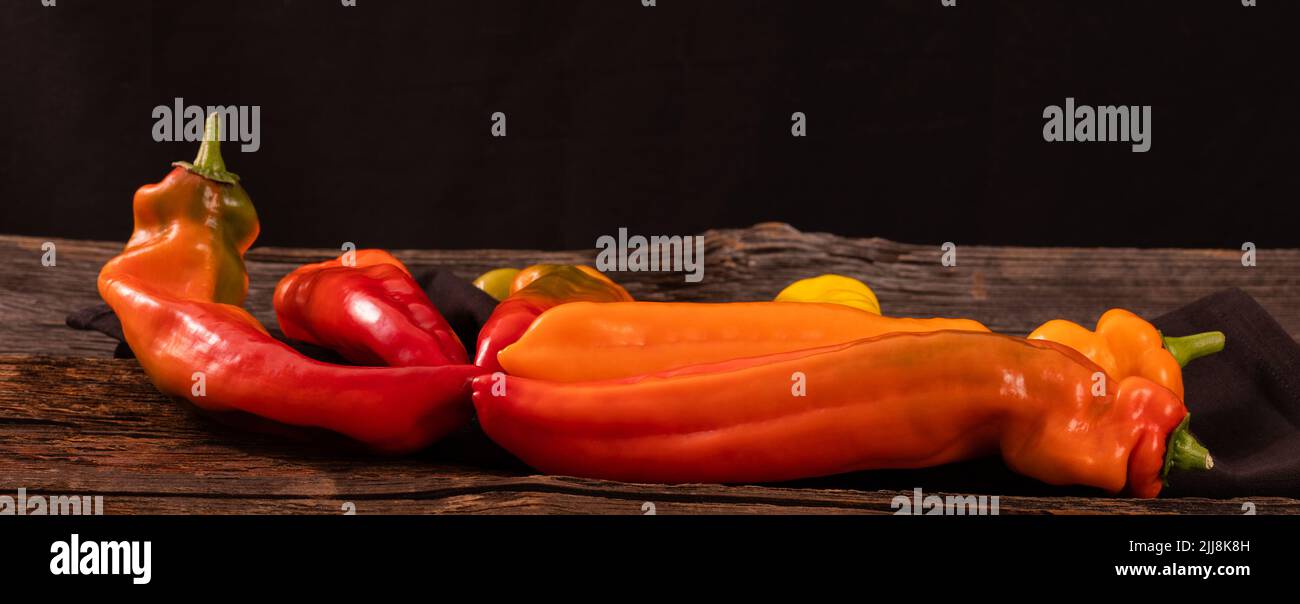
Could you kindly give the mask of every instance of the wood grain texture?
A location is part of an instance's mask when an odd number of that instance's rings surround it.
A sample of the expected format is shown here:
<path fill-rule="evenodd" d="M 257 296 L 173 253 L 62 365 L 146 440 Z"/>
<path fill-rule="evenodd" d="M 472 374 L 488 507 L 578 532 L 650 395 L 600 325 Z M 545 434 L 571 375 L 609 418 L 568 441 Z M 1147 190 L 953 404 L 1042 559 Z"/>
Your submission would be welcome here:
<path fill-rule="evenodd" d="M 67 312 L 98 302 L 94 278 L 103 262 L 120 250 L 120 244 L 51 239 L 57 250 L 57 266 L 41 266 L 43 238 L 0 236 L 0 313 L 0 495 L 25 487 L 30 494 L 104 495 L 107 513 L 341 513 L 343 502 L 352 502 L 359 513 L 582 513 L 641 514 L 647 501 L 661 514 L 890 513 L 897 491 L 774 486 L 640 485 L 532 474 L 472 427 L 417 456 L 388 460 L 351 452 L 309 433 L 267 434 L 227 425 L 238 418 L 212 418 L 157 393 L 135 362 L 108 359 L 115 344 L 105 336 L 64 327 Z M 1061 317 L 1088 323 L 1113 305 L 1157 315 L 1226 287 L 1241 287 L 1256 297 L 1294 337 L 1300 334 L 1300 250 L 1260 250 L 1258 267 L 1242 268 L 1237 250 L 1036 249 L 959 246 L 957 267 L 941 267 L 939 247 L 801 232 L 780 223 L 707 233 L 705 278 L 701 284 L 685 284 L 681 274 L 626 273 L 614 276 L 641 300 L 767 300 L 789 282 L 815 273 L 836 272 L 865 279 L 878 294 L 888 315 L 969 316 L 1007 333 L 1025 333 L 1046 319 Z M 1099 497 L 1001 497 L 1001 513 L 1240 514 L 1244 500 L 1168 499 L 1145 501 Z M 545 262 L 592 262 L 593 252 L 545 252 L 510 250 L 403 250 L 394 253 L 414 269 L 438 267 L 468 279 L 490 268 Z M 270 294 L 279 278 L 299 264 L 331 257 L 334 251 L 259 248 L 247 255 L 252 285 L 247 307 L 263 322 L 274 323 Z M 1251 497 L 1259 513 L 1300 513 L 1300 500 Z"/>
<path fill-rule="evenodd" d="M 273 435 L 236 429 L 156 392 L 134 360 L 94 359 L 51 356 L 5 355 L 0 356 L 0 483 L 6 495 L 24 487 L 29 494 L 103 495 L 105 513 L 342 513 L 344 501 L 354 503 L 357 513 L 569 513 L 642 514 L 648 501 L 658 514 L 748 513 L 890 514 L 893 497 L 910 492 L 796 488 L 773 486 L 649 485 L 530 474 L 498 450 L 471 429 L 414 458 L 389 459 L 348 452 L 301 434 Z M 1097 513 L 1134 514 L 1241 513 L 1243 500 L 1161 499 L 1148 501 L 1113 498 L 1001 496 L 1000 513 L 1063 514 Z M 1300 513 L 1300 501 L 1278 498 L 1251 498 L 1259 513 Z"/>
<path fill-rule="evenodd" d="M 701 284 L 687 284 L 680 273 L 618 273 L 613 276 L 638 299 L 698 301 L 767 300 L 793 280 L 825 272 L 845 274 L 867 281 L 878 295 L 885 313 L 896 316 L 957 316 L 974 318 L 999 331 L 1023 335 L 1048 319 L 1063 318 L 1091 324 L 1108 308 L 1123 307 L 1153 317 L 1225 288 L 1238 286 L 1253 295 L 1295 337 L 1300 337 L 1300 305 L 1293 304 L 1300 292 L 1300 249 L 1259 249 L 1257 267 L 1242 267 L 1240 250 L 1036 248 L 957 246 L 957 267 L 942 267 L 940 246 L 904 244 L 881 239 L 854 239 L 819 233 L 803 233 L 785 224 L 767 223 L 744 229 L 713 230 L 706 233 L 705 272 Z M 41 238 L 0 236 L 0 255 L 9 261 L 0 269 L 0 309 L 7 320 L 0 327 L 0 353 L 47 353 L 81 355 L 111 353 L 114 344 L 99 335 L 66 330 L 63 319 L 69 311 L 99 302 L 94 280 L 102 263 L 121 250 L 121 244 L 54 239 L 58 264 L 48 268 L 41 265 Z M 594 262 L 594 250 L 559 252 L 516 250 L 397 250 L 393 253 L 415 270 L 436 267 L 470 279 L 492 268 L 547 262 Z M 251 284 L 247 307 L 261 322 L 275 324 L 271 301 L 275 283 L 299 264 L 337 256 L 338 251 L 256 248 L 247 255 Z"/>

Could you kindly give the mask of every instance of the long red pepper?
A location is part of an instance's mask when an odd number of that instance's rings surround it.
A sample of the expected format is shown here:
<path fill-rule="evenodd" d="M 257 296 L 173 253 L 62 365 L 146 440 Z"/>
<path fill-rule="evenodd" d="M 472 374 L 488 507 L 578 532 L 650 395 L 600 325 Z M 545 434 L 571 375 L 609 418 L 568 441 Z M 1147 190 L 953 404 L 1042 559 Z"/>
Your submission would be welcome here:
<path fill-rule="evenodd" d="M 123 333 L 143 368 L 160 391 L 187 399 L 200 408 L 216 412 L 240 411 L 287 424 L 323 428 L 354 438 L 380 453 L 399 454 L 421 449 L 469 420 L 469 380 L 482 371 L 473 365 L 395 368 L 338 366 L 309 359 L 268 335 L 260 324 L 244 310 L 232 305 L 175 298 L 131 276 L 119 275 L 102 279 L 100 293 L 122 318 Z"/>

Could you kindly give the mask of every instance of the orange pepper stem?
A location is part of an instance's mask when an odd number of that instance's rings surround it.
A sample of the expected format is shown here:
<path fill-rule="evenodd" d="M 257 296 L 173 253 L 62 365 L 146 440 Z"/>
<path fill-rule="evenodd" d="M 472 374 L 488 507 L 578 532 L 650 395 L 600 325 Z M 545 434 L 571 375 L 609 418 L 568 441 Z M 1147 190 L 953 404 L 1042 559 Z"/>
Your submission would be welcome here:
<path fill-rule="evenodd" d="M 1188 429 L 1190 418 L 1190 412 L 1171 433 L 1167 442 L 1165 459 L 1161 474 L 1167 483 L 1168 474 L 1173 469 L 1193 471 L 1202 471 L 1212 469 L 1214 465 L 1213 459 L 1209 452 L 1195 437 Z"/>
<path fill-rule="evenodd" d="M 188 170 L 211 180 L 228 184 L 237 184 L 239 176 L 227 170 L 220 149 L 221 136 L 220 131 L 222 112 L 216 111 L 208 116 L 205 125 L 204 138 L 194 162 L 173 162 L 174 166 L 184 167 Z"/>
<path fill-rule="evenodd" d="M 1184 367 L 1193 360 L 1222 351 L 1225 345 L 1225 333 L 1218 331 L 1213 331 L 1179 337 L 1163 337 L 1164 346 L 1174 357 L 1180 366 Z"/>

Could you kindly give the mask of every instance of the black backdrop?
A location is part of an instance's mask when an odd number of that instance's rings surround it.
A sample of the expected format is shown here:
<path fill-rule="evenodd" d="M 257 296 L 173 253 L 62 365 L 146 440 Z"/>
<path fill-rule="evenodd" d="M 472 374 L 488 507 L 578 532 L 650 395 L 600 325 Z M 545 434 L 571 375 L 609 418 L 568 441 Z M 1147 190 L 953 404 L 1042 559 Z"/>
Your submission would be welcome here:
<path fill-rule="evenodd" d="M 262 106 L 261 149 L 253 154 L 227 149 L 227 162 L 242 177 L 263 218 L 262 244 L 303 246 L 464 247 L 585 248 L 622 226 L 643 234 L 682 234 L 767 220 L 784 220 L 804 229 L 923 242 L 1053 245 L 1300 246 L 1296 225 L 1277 216 L 1297 195 L 1296 2 L 1269 0 L 1244 9 L 1238 0 L 959 0 L 957 8 L 942 8 L 939 0 L 788 1 L 661 0 L 651 9 L 636 0 L 473 1 L 361 0 L 351 9 L 334 0 L 155 1 L 60 0 L 50 9 L 37 0 L 5 0 L 0 8 L 0 140 L 0 232 L 123 240 L 130 230 L 130 195 L 139 184 L 160 180 L 173 160 L 192 158 L 193 143 L 152 141 L 152 108 L 182 96 L 188 104 Z M 1042 109 L 1069 96 L 1088 104 L 1153 104 L 1153 145 L 1149 154 L 1130 153 L 1126 144 L 1050 144 L 1042 141 Z M 491 138 L 489 116 L 496 110 L 508 115 L 508 137 Z M 790 137 L 791 112 L 808 115 L 808 138 Z"/>

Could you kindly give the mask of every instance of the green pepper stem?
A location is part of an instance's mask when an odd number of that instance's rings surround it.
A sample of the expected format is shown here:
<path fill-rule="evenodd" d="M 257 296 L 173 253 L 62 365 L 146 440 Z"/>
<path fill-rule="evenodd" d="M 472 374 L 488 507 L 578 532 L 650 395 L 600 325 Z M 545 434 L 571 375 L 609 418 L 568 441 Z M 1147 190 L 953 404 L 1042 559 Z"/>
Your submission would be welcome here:
<path fill-rule="evenodd" d="M 194 162 L 174 162 L 174 166 L 183 167 L 192 172 L 209 179 L 228 184 L 235 184 L 240 179 L 237 175 L 227 170 L 220 149 L 221 134 L 220 128 L 223 112 L 214 110 L 208 117 L 205 124 L 204 137 Z"/>
<path fill-rule="evenodd" d="M 1212 469 L 1214 465 L 1213 459 L 1209 452 L 1195 437 L 1188 429 L 1190 418 L 1190 412 L 1171 433 L 1167 441 L 1164 465 L 1162 469 L 1162 477 L 1167 479 L 1169 472 L 1173 469 L 1189 471 L 1203 471 Z"/>
<path fill-rule="evenodd" d="M 1185 366 L 1193 360 L 1222 351 L 1225 345 L 1225 333 L 1218 331 L 1213 331 L 1179 337 L 1163 337 L 1164 346 L 1174 357 L 1181 366 Z"/>

